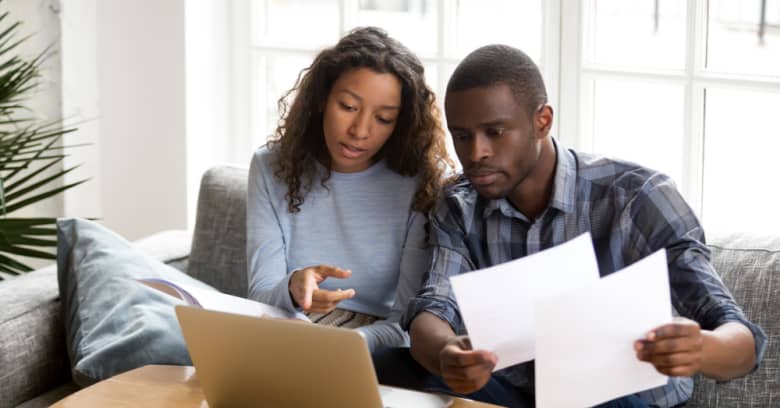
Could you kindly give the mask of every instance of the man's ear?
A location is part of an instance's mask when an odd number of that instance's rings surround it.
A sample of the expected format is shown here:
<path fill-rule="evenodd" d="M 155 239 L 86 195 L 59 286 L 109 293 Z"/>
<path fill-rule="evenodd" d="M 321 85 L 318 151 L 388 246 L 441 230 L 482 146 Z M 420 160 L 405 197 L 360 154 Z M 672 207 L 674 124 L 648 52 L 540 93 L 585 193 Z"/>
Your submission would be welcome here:
<path fill-rule="evenodd" d="M 538 132 L 541 137 L 546 137 L 549 133 L 551 129 L 553 122 L 554 115 L 553 108 L 549 105 L 546 104 L 539 108 L 539 109 L 534 116 L 535 118 L 535 126 Z"/>

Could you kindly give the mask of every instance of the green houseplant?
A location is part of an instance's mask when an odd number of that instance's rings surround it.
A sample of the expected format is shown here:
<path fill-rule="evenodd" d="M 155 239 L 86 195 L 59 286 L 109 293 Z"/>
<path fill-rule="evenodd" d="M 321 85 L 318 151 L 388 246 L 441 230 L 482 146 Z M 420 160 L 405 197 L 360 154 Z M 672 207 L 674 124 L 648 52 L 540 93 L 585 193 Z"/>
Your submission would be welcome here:
<path fill-rule="evenodd" d="M 86 181 L 82 180 L 69 184 L 62 185 L 63 176 L 77 167 L 62 169 L 60 164 L 64 158 L 63 147 L 59 144 L 61 136 L 76 129 L 65 129 L 61 120 L 43 122 L 35 117 L 26 105 L 32 92 L 37 88 L 40 75 L 41 65 L 50 53 L 47 49 L 34 58 L 25 58 L 19 55 L 19 46 L 29 37 L 19 37 L 20 21 L 9 22 L 9 11 L 0 13 L 0 271 L 10 275 L 16 275 L 33 270 L 17 256 L 46 259 L 55 259 L 56 235 L 56 218 L 28 218 L 14 217 L 13 213 L 30 205 L 49 198 Z"/>

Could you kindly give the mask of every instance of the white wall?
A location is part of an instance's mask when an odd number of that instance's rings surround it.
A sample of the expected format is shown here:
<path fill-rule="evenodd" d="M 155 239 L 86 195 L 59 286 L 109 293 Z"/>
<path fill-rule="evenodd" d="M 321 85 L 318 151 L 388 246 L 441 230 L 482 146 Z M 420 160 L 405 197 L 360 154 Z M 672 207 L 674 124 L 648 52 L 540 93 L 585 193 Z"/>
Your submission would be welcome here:
<path fill-rule="evenodd" d="M 60 41 L 61 67 L 62 111 L 67 123 L 79 128 L 76 132 L 66 135 L 66 143 L 71 145 L 86 144 L 89 145 L 68 150 L 69 157 L 63 162 L 66 167 L 81 166 L 65 177 L 67 183 L 85 179 L 91 180 L 65 193 L 63 215 L 96 218 L 102 217 L 101 186 L 100 134 L 98 100 L 97 31 L 96 0 L 63 0 L 60 13 L 61 36 Z"/>
<path fill-rule="evenodd" d="M 18 30 L 17 40 L 25 36 L 31 36 L 16 50 L 27 59 L 35 58 L 49 46 L 56 45 L 60 35 L 58 20 L 59 2 L 55 0 L 5 0 L 2 5 L 3 11 L 8 11 L 9 15 L 4 23 L 4 27 L 8 27 L 12 22 L 21 20 L 22 24 Z M 60 105 L 61 101 L 60 82 L 60 56 L 55 51 L 44 63 L 41 68 L 41 75 L 36 92 L 30 95 L 26 106 L 31 109 L 32 116 L 43 121 L 57 120 L 61 117 Z M 22 217 L 47 216 L 54 216 L 61 214 L 63 206 L 63 197 L 59 195 L 20 210 L 12 215 Z M 55 166 L 44 174 L 52 174 L 59 170 L 59 166 Z M 49 188 L 57 186 L 50 183 Z M 24 262 L 36 263 L 28 260 Z"/>
<path fill-rule="evenodd" d="M 94 148 L 82 152 L 73 159 L 89 163 L 92 188 L 76 190 L 66 195 L 65 209 L 68 215 L 102 218 L 103 224 L 129 239 L 136 239 L 164 229 L 187 227 L 187 196 L 186 175 L 187 167 L 185 67 L 185 0 L 62 0 L 63 114 L 83 119 L 96 118 L 86 125 L 82 134 L 70 139 L 93 139 Z"/>
<path fill-rule="evenodd" d="M 236 128 L 233 124 L 243 107 L 234 106 L 232 95 L 233 85 L 231 81 L 238 77 L 233 57 L 234 47 L 232 40 L 242 28 L 231 24 L 232 13 L 242 11 L 234 9 L 239 2 L 232 0 L 187 0 L 186 5 L 186 41 L 187 149 L 188 225 L 194 226 L 195 211 L 200 178 L 205 171 L 216 163 L 225 162 L 233 157 L 231 138 Z M 244 151 L 248 163 L 251 152 Z"/>

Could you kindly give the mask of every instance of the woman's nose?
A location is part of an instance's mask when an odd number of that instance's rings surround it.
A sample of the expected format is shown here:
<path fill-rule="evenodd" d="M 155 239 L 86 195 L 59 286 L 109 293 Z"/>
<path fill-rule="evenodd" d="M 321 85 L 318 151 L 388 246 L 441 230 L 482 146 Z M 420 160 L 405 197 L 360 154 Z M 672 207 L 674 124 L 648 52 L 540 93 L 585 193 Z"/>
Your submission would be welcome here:
<path fill-rule="evenodd" d="M 369 115 L 363 114 L 357 114 L 351 124 L 350 131 L 353 137 L 360 139 L 364 139 L 368 137 L 370 133 L 370 119 Z"/>

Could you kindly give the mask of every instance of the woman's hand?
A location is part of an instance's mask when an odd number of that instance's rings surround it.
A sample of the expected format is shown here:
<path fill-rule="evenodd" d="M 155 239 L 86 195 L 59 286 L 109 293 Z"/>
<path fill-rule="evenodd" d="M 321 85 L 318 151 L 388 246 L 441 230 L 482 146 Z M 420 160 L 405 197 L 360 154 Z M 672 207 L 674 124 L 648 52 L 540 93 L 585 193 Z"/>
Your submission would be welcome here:
<path fill-rule="evenodd" d="M 294 271 L 289 282 L 289 293 L 294 302 L 301 306 L 304 311 L 318 313 L 327 313 L 335 309 L 337 305 L 340 301 L 354 297 L 355 293 L 355 289 L 340 290 L 333 291 L 321 289 L 317 285 L 329 277 L 342 279 L 351 276 L 351 271 L 328 265 L 317 265 Z"/>

